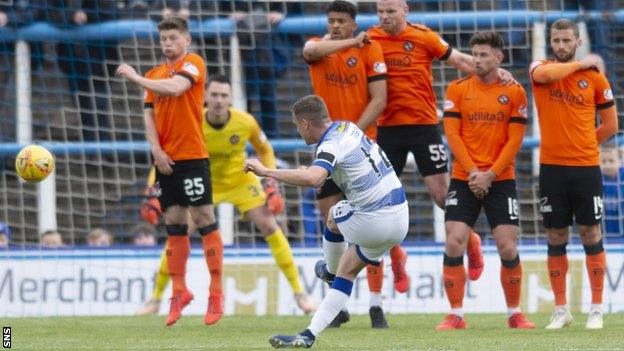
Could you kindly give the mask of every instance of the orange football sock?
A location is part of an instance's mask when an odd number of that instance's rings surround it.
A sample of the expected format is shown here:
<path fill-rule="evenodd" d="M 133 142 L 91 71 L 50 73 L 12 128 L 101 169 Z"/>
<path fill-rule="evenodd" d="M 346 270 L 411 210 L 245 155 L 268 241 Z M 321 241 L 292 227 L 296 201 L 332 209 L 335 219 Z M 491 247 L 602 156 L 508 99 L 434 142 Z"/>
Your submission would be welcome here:
<path fill-rule="evenodd" d="M 469 234 L 467 246 L 470 247 L 477 245 L 481 245 L 480 237 L 479 236 L 475 231 L 471 231 L 470 236 Z"/>
<path fill-rule="evenodd" d="M 168 270 L 172 280 L 173 296 L 177 295 L 187 290 L 185 280 L 186 266 L 190 252 L 190 240 L 188 235 L 169 235 L 166 247 L 167 263 Z"/>
<path fill-rule="evenodd" d="M 204 235 L 202 232 L 202 242 L 205 259 L 207 264 L 211 279 L 210 281 L 209 292 L 211 296 L 216 295 L 222 295 L 222 282 L 223 260 L 223 244 L 218 230 L 213 230 Z M 200 228 L 200 234 L 202 229 Z"/>
<path fill-rule="evenodd" d="M 459 257 L 450 257 L 445 254 L 444 258 L 443 275 L 445 291 L 450 304 L 452 308 L 462 308 L 466 278 L 466 273 L 463 262 L 463 255 Z"/>
<path fill-rule="evenodd" d="M 384 263 L 382 259 L 380 266 L 369 265 L 366 266 L 369 289 L 372 292 L 380 293 L 382 289 L 383 283 L 383 271 Z"/>
<path fill-rule="evenodd" d="M 395 261 L 400 259 L 406 255 L 405 251 L 399 246 L 401 245 L 394 245 L 390 250 L 390 256 L 392 261 Z"/>
<path fill-rule="evenodd" d="M 591 245 L 583 245 L 586 253 L 586 266 L 589 278 L 590 285 L 592 293 L 592 304 L 602 304 L 602 300 L 604 281 L 606 266 L 606 256 L 601 239 L 597 244 Z"/>
<path fill-rule="evenodd" d="M 562 245 L 548 245 L 548 256 L 547 263 L 549 274 L 550 283 L 555 297 L 555 305 L 562 306 L 567 304 L 566 289 L 566 278 L 568 270 L 568 260 L 566 250 L 567 243 Z"/>
<path fill-rule="evenodd" d="M 508 308 L 514 308 L 519 306 L 521 289 L 522 275 L 522 267 L 520 263 L 519 256 L 512 260 L 501 260 L 502 263 L 500 273 L 500 278 Z"/>

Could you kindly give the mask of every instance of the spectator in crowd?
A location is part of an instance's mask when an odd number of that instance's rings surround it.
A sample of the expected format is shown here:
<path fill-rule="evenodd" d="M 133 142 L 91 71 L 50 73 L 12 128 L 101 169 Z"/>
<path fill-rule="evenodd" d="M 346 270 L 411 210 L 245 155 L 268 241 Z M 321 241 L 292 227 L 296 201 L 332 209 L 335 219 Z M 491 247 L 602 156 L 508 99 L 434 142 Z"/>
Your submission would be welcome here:
<path fill-rule="evenodd" d="M 2 222 L 0 222 L 0 248 L 7 248 L 9 244 L 9 240 L 10 230 L 8 225 Z"/>
<path fill-rule="evenodd" d="M 0 28 L 5 27 L 18 28 L 35 22 L 44 20 L 43 8 L 45 1 L 41 0 L 21 0 L 0 4 Z M 36 69 L 42 65 L 43 61 L 43 47 L 41 42 L 30 42 L 31 58 L 31 69 Z M 0 45 L 8 45 L 1 48 L 2 52 L 6 52 L 8 57 L 13 58 L 14 50 L 13 43 L 8 42 L 4 42 Z M 7 66 L 12 66 L 12 64 Z"/>
<path fill-rule="evenodd" d="M 64 246 L 63 240 L 61 235 L 58 231 L 54 230 L 47 230 L 41 234 L 40 239 L 40 246 L 43 248 L 58 248 Z"/>
<path fill-rule="evenodd" d="M 137 246 L 155 246 L 157 243 L 156 234 L 156 230 L 154 226 L 150 224 L 145 223 L 141 223 L 135 227 L 134 232 L 133 240 L 133 244 Z"/>
<path fill-rule="evenodd" d="M 109 232 L 104 229 L 100 228 L 94 228 L 87 236 L 87 244 L 90 246 L 99 247 L 103 247 L 112 245 L 114 240 L 112 236 Z"/>
<path fill-rule="evenodd" d="M 0 86 L 0 115 L 5 116 L 15 116 L 15 110 L 14 79 L 15 71 L 15 42 L 2 40 L 0 43 L 0 82 L 4 82 Z M 0 29 L 5 28 L 15 29 L 36 21 L 42 20 L 41 0 L 22 0 L 18 1 L 0 1 Z M 42 65 L 43 59 L 43 54 L 42 43 L 38 42 L 30 42 L 31 62 L 31 69 L 35 70 Z M 4 123 L 0 128 L 0 141 L 13 140 L 11 139 L 15 132 L 15 126 L 11 123 Z"/>
<path fill-rule="evenodd" d="M 601 155 L 601 164 L 604 196 L 603 205 L 604 216 L 603 227 L 603 231 L 605 235 L 616 236 L 622 236 L 624 232 L 624 198 L 623 194 L 624 188 L 624 169 L 621 165 L 620 155 L 619 154 L 620 150 L 617 147 L 611 146 L 602 148 Z"/>
<path fill-rule="evenodd" d="M 188 20 L 190 16 L 189 5 L 190 1 L 186 0 L 156 0 L 151 3 L 152 10 L 156 10 L 160 17 L 157 20 L 167 19 L 175 16 L 183 18 Z"/>
<path fill-rule="evenodd" d="M 84 141 L 103 140 L 111 140 L 111 135 L 109 129 L 111 124 L 109 114 L 110 88 L 105 79 L 113 74 L 118 58 L 116 42 L 105 40 L 94 40 L 87 42 L 62 42 L 57 44 L 57 59 L 60 70 L 68 77 L 70 91 L 76 99 L 82 123 L 82 136 Z M 63 29 L 78 28 L 84 25 L 118 19 L 116 1 L 74 0 L 49 0 L 48 20 Z"/>
<path fill-rule="evenodd" d="M 260 116 L 261 126 L 269 138 L 279 137 L 279 119 L 276 90 L 276 81 L 288 59 L 288 54 L 284 53 L 278 42 L 280 38 L 273 33 L 278 23 L 282 21 L 287 13 L 299 13 L 302 5 L 296 2 L 270 1 L 219 1 L 217 5 L 210 5 L 200 2 L 194 2 L 191 6 L 213 6 L 212 10 L 219 15 L 225 15 L 236 21 L 236 28 L 240 46 L 240 54 L 244 72 L 247 101 L 247 108 L 253 115 Z M 209 49 L 206 53 L 208 63 L 215 62 L 229 62 L 229 50 Z M 218 48 L 223 48 L 230 45 L 225 38 L 217 38 Z"/>

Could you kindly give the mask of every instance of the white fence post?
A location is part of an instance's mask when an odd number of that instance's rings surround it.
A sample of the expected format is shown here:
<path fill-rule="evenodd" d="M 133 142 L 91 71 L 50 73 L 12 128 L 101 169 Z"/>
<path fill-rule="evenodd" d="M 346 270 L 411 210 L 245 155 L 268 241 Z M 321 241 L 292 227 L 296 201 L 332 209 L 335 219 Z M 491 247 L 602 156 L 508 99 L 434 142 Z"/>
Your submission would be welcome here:
<path fill-rule="evenodd" d="M 32 143 L 32 111 L 31 106 L 32 100 L 31 77 L 31 61 L 30 48 L 27 42 L 21 40 L 16 42 L 15 55 L 16 79 L 16 113 L 17 117 L 16 130 L 17 142 L 24 144 L 28 144 Z M 38 233 L 40 234 L 47 230 L 56 230 L 57 226 L 56 211 L 56 189 L 55 176 L 54 171 L 47 179 L 37 185 L 38 189 L 37 194 L 37 207 Z"/>

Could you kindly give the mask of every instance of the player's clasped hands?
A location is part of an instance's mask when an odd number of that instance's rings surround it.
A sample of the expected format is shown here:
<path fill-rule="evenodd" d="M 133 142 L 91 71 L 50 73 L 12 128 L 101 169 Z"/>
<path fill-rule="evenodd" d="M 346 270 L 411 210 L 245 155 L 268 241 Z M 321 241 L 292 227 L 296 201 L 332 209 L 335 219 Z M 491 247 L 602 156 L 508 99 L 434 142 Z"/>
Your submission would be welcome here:
<path fill-rule="evenodd" d="M 471 173 L 468 180 L 468 184 L 470 189 L 475 195 L 477 198 L 482 199 L 488 194 L 491 183 L 494 178 L 494 174 L 490 171 L 484 172 L 480 171 L 476 171 Z"/>

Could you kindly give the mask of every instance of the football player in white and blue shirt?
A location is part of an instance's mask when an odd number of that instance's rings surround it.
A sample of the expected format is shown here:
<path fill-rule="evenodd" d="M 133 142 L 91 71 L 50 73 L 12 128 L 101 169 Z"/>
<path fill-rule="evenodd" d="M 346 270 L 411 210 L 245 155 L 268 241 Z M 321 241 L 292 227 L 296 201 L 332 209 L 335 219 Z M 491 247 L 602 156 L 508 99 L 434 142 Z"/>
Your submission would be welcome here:
<path fill-rule="evenodd" d="M 308 328 L 295 336 L 279 335 L 270 336 L 269 341 L 275 347 L 311 347 L 315 339 L 329 324 L 344 306 L 351 293 L 354 278 L 368 264 L 379 264 L 381 259 L 389 249 L 403 240 L 408 232 L 408 206 L 403 188 L 390 163 L 378 145 L 366 137 L 356 125 L 345 121 L 331 122 L 324 102 L 319 96 L 311 95 L 298 100 L 292 107 L 293 121 L 299 133 L 307 144 L 317 144 L 316 158 L 309 168 L 268 170 L 257 160 L 247 160 L 245 168 L 259 176 L 268 176 L 292 185 L 320 187 L 327 178 L 331 177 L 345 195 L 346 199 L 338 203 L 331 209 L 323 239 L 323 248 L 326 264 L 320 261 L 315 270 L 318 277 L 330 283 L 332 287 L 315 314 Z M 347 242 L 353 243 L 350 248 Z"/>

